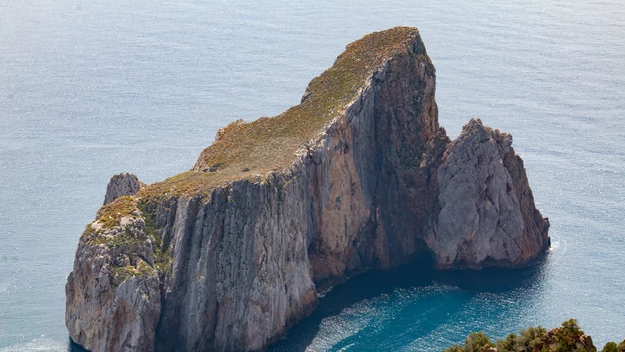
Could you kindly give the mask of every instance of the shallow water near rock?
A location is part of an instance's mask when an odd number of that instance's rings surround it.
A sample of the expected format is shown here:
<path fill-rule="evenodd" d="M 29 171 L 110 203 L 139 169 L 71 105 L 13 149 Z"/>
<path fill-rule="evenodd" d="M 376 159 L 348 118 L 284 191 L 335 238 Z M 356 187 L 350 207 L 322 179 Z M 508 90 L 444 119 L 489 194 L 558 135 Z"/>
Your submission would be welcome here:
<path fill-rule="evenodd" d="M 514 135 L 514 148 L 523 158 L 538 207 L 551 221 L 552 250 L 536 267 L 512 271 L 434 272 L 415 265 L 358 277 L 326 294 L 316 312 L 294 328 L 274 351 L 436 351 L 462 340 L 469 332 L 482 330 L 496 338 L 530 325 L 555 326 L 573 316 L 598 345 L 625 338 L 625 146 L 625 4 L 621 1 L 469 1 L 459 4 L 451 1 L 321 2 L 310 4 L 276 1 L 253 4 L 242 2 L 155 1 L 148 4 L 109 0 L 92 3 L 70 0 L 1 1 L 0 6 L 0 259 L 0 351 L 64 351 L 69 349 L 64 320 L 64 284 L 72 265 L 79 236 L 102 203 L 109 177 L 123 171 L 135 172 L 143 182 L 153 182 L 191 168 L 202 149 L 211 143 L 218 128 L 236 119 L 275 115 L 298 103 L 310 79 L 329 67 L 346 44 L 369 32 L 399 25 L 417 25 L 437 70 L 437 95 L 440 122 L 454 138 L 469 118 L 480 117 L 485 124 Z"/>
<path fill-rule="evenodd" d="M 540 286 L 540 281 L 547 262 L 544 257 L 534 266 L 517 270 L 489 269 L 478 271 L 436 271 L 428 269 L 427 263 L 414 263 L 387 271 L 376 271 L 359 276 L 327 293 L 322 299 L 319 307 L 311 316 L 293 328 L 284 340 L 272 347 L 269 351 L 305 351 L 354 349 L 360 351 L 401 350 L 441 350 L 463 339 L 461 335 L 455 336 L 454 319 L 470 322 L 478 317 L 489 322 L 488 328 L 474 325 L 476 329 L 483 329 L 497 336 L 501 328 L 508 329 L 505 322 L 499 322 L 510 314 L 518 316 L 527 314 L 532 305 L 529 299 Z M 528 300 L 517 302 L 524 295 Z"/>

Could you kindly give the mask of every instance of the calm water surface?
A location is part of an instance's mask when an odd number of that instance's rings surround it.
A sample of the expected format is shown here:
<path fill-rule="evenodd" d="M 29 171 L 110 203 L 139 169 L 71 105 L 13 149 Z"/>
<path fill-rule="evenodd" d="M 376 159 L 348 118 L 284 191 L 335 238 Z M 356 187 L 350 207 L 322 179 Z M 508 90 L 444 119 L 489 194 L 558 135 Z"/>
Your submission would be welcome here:
<path fill-rule="evenodd" d="M 498 338 L 527 325 L 553 326 L 575 316 L 598 345 L 625 338 L 625 39 L 625 4 L 622 0 L 404 1 L 369 2 L 365 1 L 279 1 L 251 3 L 240 1 L 0 0 L 0 351 L 67 351 L 68 338 L 64 324 L 64 286 L 80 234 L 100 206 L 109 176 L 124 170 L 136 173 L 145 182 L 153 182 L 190 168 L 201 150 L 211 143 L 218 127 L 236 119 L 275 115 L 298 102 L 309 80 L 330 66 L 345 45 L 367 33 L 399 25 L 418 26 L 437 69 L 440 122 L 453 137 L 472 116 L 514 135 L 514 147 L 523 156 L 539 209 L 551 219 L 553 248 L 539 266 L 524 270 L 438 273 L 408 267 L 389 272 L 368 274 L 334 290 L 323 299 L 319 310 L 293 330 L 275 351 L 437 351 L 480 329 Z"/>

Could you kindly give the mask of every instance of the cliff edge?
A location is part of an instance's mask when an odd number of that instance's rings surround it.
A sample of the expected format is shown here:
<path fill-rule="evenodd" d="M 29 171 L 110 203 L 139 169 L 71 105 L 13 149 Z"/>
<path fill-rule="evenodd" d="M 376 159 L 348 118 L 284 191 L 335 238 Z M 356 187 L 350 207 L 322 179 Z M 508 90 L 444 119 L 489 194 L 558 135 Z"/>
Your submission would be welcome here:
<path fill-rule="evenodd" d="M 102 207 L 80 238 L 73 270 L 67 280 L 66 324 L 73 340 L 91 351 L 259 351 L 277 340 L 295 323 L 309 314 L 317 305 L 317 293 L 364 271 L 391 267 L 422 257 L 431 257 L 438 268 L 526 265 L 549 246 L 548 223 L 535 208 L 522 161 L 511 147 L 511 137 L 483 126 L 479 120 L 472 120 L 453 144 L 439 125 L 435 98 L 435 71 L 416 28 L 400 27 L 370 34 L 349 45 L 328 70 L 310 82 L 300 104 L 275 117 L 249 122 L 237 121 L 220 130 L 213 144 L 203 151 L 192 170 L 145 187 L 127 175 L 119 197 Z"/>

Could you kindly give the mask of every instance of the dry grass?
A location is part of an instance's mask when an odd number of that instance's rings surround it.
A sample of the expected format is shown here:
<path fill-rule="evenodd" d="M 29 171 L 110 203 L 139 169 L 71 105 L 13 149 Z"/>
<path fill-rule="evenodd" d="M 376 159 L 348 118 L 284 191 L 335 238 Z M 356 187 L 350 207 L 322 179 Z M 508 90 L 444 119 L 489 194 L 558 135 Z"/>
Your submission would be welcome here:
<path fill-rule="evenodd" d="M 319 138 L 327 125 L 343 113 L 347 105 L 357 97 L 360 89 L 365 85 L 377 68 L 390 58 L 406 52 L 408 43 L 418 35 L 418 29 L 409 27 L 397 27 L 384 31 L 371 33 L 346 47 L 346 51 L 337 58 L 333 66 L 311 81 L 307 89 L 308 97 L 300 104 L 273 118 L 263 117 L 250 123 L 237 122 L 229 125 L 220 131 L 218 140 L 203 151 L 193 170 L 177 175 L 162 182 L 151 185 L 143 189 L 137 196 L 148 198 L 174 196 L 182 194 L 207 194 L 210 190 L 235 180 L 263 175 L 273 170 L 280 170 L 291 165 L 296 159 L 296 151 Z"/>
<path fill-rule="evenodd" d="M 102 226 L 104 228 L 111 228 L 118 225 L 122 217 L 130 215 L 133 211 L 137 210 L 137 204 L 134 197 L 130 196 L 124 196 L 118 198 L 114 201 L 101 208 L 98 213 L 100 215 L 98 219 L 96 219 Z"/>

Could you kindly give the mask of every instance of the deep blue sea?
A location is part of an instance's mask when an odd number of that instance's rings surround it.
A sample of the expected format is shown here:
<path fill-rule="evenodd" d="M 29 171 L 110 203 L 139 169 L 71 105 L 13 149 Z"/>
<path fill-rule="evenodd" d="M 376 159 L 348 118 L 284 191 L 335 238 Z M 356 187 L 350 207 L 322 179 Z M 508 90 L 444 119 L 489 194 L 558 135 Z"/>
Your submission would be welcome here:
<path fill-rule="evenodd" d="M 437 351 L 463 340 L 468 333 L 481 330 L 496 338 L 530 325 L 555 326 L 573 316 L 601 348 L 606 341 L 625 339 L 625 0 L 308 1 L 124 0 L 0 0 L 0 351 L 68 351 L 68 337 L 64 324 L 64 286 L 81 232 L 102 203 L 108 179 L 117 172 L 130 171 L 149 184 L 190 168 L 203 148 L 211 143 L 218 128 L 234 120 L 273 116 L 298 103 L 309 80 L 330 66 L 345 45 L 369 32 L 399 25 L 418 26 L 437 71 L 437 95 L 441 123 L 453 138 L 473 116 L 514 136 L 514 147 L 523 158 L 538 207 L 550 219 L 553 248 L 538 266 L 518 271 L 434 272 L 414 266 L 364 275 L 328 293 L 312 316 L 295 327 L 274 351 Z"/>

